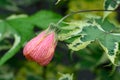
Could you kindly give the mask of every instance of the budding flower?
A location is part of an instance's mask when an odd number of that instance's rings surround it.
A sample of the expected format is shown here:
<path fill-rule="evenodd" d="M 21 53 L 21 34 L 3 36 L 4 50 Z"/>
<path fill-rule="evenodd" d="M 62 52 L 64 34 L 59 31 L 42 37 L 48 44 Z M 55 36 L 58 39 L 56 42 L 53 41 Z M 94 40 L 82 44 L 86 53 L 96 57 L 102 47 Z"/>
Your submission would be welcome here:
<path fill-rule="evenodd" d="M 56 45 L 57 45 L 56 34 L 54 30 L 52 31 L 51 32 L 48 28 L 48 30 L 46 30 L 40 33 L 39 35 L 35 37 L 26 44 L 23 51 L 24 56 L 29 60 L 30 60 L 34 61 L 43 66 L 45 66 L 52 60 L 54 53 Z"/>

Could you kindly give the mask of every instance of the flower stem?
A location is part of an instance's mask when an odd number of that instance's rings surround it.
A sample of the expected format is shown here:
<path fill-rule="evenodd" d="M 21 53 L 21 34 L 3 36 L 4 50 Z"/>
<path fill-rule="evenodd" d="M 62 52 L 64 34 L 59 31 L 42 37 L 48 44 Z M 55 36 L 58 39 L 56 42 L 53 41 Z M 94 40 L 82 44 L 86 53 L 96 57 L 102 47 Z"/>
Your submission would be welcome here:
<path fill-rule="evenodd" d="M 47 66 L 44 66 L 43 68 L 43 72 L 42 76 L 44 79 L 45 80 L 46 80 L 46 78 Z"/>
<path fill-rule="evenodd" d="M 114 12 L 116 10 L 82 10 L 78 11 L 72 12 L 68 14 L 59 20 L 57 24 L 58 25 L 65 19 L 70 16 L 74 15 L 75 14 L 87 12 L 104 12 L 102 11 L 110 12 Z"/>

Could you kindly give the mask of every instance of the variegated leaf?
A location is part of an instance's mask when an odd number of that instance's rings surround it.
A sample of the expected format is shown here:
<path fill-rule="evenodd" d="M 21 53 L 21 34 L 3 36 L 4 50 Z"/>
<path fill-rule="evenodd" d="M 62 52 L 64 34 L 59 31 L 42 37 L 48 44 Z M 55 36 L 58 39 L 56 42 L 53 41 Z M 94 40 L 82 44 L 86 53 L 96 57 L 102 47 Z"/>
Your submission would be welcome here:
<path fill-rule="evenodd" d="M 78 39 L 75 39 L 72 43 L 67 46 L 74 51 L 76 51 L 80 50 L 84 48 L 89 44 L 90 44 L 91 41 L 88 41 L 84 42 L 79 39 L 81 38 L 76 38 Z"/>
<path fill-rule="evenodd" d="M 104 9 L 107 10 L 114 10 L 119 6 L 120 2 L 120 0 L 105 0 L 104 3 Z M 104 18 L 108 16 L 111 12 L 104 12 Z"/>
<path fill-rule="evenodd" d="M 69 24 L 66 26 L 61 27 L 60 29 L 64 31 L 65 32 L 60 31 L 62 32 L 58 35 L 58 39 L 61 41 L 69 39 L 74 36 L 78 36 L 80 32 L 81 32 L 83 27 L 85 26 L 89 26 L 90 24 L 86 22 L 88 21 L 74 21 L 66 24 Z"/>
<path fill-rule="evenodd" d="M 120 34 L 107 32 L 103 30 L 96 26 L 90 26 L 88 27 L 84 27 L 84 29 L 83 29 L 81 34 L 85 34 L 83 35 L 85 36 L 80 39 L 84 42 L 93 40 L 95 40 L 93 41 L 98 40 L 100 44 L 103 48 L 108 56 L 108 57 L 111 61 L 112 63 L 116 65 L 120 65 L 119 62 L 120 58 L 119 60 L 117 57 L 119 57 L 115 55 L 119 55 L 118 50 L 118 45 L 119 47 L 118 42 L 120 42 Z M 116 61 L 116 57 L 117 59 Z"/>
<path fill-rule="evenodd" d="M 57 80 L 73 80 L 73 74 L 69 75 L 71 74 L 66 74 L 58 73 L 62 76 Z"/>

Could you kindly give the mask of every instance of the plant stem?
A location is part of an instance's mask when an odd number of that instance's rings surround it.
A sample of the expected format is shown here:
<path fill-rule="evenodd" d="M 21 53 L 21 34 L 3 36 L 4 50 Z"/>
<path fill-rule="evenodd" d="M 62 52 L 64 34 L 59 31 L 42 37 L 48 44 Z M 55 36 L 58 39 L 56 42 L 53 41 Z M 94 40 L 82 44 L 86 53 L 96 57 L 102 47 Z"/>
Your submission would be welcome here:
<path fill-rule="evenodd" d="M 45 80 L 46 80 L 46 75 L 47 67 L 45 65 L 43 68 L 43 72 L 42 76 L 44 79 Z"/>
<path fill-rule="evenodd" d="M 58 25 L 65 19 L 70 16 L 76 14 L 86 12 L 104 12 L 102 11 L 110 12 L 114 12 L 116 10 L 79 10 L 81 11 L 70 12 L 72 13 L 68 14 L 59 20 L 57 24 Z"/>

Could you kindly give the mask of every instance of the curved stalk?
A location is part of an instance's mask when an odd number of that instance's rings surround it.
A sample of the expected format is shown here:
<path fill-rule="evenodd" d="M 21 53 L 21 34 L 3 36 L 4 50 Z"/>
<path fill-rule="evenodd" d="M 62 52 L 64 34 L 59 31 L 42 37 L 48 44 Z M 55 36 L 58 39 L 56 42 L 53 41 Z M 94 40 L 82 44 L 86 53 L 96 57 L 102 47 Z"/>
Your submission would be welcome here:
<path fill-rule="evenodd" d="M 59 20 L 57 24 L 58 25 L 65 19 L 70 16 L 76 14 L 86 12 L 104 12 L 102 11 L 110 12 L 114 12 L 116 10 L 79 10 L 81 11 L 70 12 L 72 13 L 68 14 Z"/>

